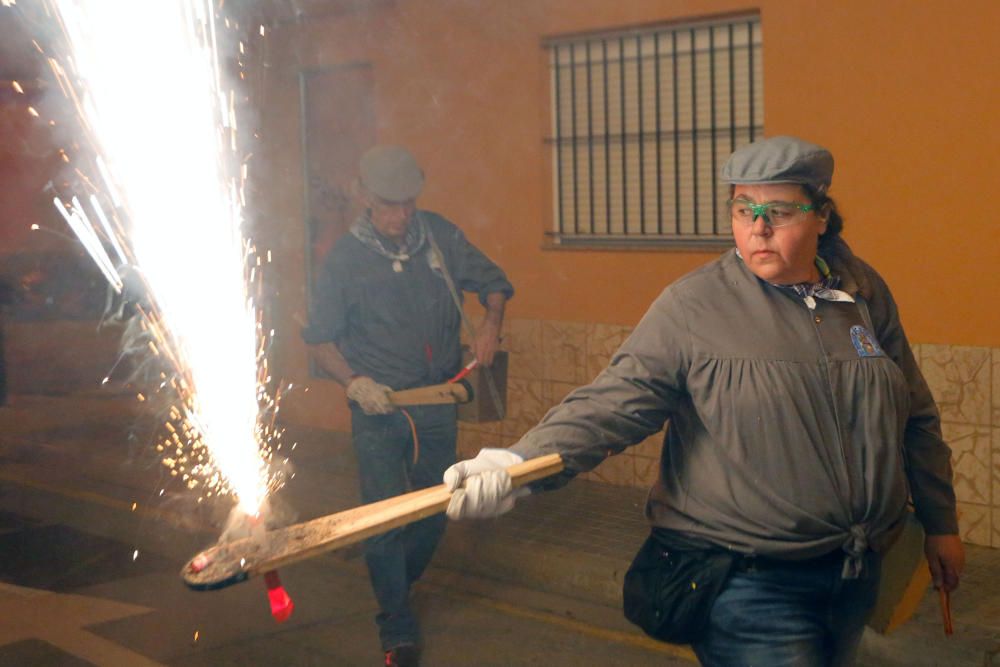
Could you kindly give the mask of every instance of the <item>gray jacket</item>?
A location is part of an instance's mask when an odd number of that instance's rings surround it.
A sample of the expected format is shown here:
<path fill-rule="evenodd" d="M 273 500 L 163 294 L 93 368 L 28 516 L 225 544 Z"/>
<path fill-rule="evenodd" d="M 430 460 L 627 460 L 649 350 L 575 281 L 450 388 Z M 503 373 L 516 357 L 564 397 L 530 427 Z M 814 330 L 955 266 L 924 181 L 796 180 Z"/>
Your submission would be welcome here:
<path fill-rule="evenodd" d="M 939 414 L 906 340 L 889 288 L 872 268 L 852 256 L 850 270 L 830 264 L 857 303 L 817 300 L 813 311 L 791 290 L 777 287 L 755 277 L 733 250 L 666 287 L 602 373 L 590 384 L 574 391 L 511 449 L 528 458 L 554 452 L 563 454 L 567 472 L 546 484 L 554 487 L 660 430 L 670 420 L 662 450 L 659 478 L 649 494 L 646 511 L 652 524 L 744 553 L 795 559 L 815 557 L 841 547 L 850 554 L 882 549 L 901 522 L 910 493 L 919 519 L 930 534 L 958 533 L 949 449 L 941 438 Z"/>

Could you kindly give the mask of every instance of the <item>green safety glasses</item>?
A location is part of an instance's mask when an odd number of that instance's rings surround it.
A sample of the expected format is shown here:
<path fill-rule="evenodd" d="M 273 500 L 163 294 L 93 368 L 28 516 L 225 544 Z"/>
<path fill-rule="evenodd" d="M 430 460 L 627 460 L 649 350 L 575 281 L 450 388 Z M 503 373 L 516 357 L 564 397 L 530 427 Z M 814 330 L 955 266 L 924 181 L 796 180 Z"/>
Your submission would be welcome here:
<path fill-rule="evenodd" d="M 803 219 L 802 213 L 814 210 L 814 205 L 791 202 L 775 201 L 758 204 L 742 197 L 726 201 L 731 213 L 732 219 L 751 226 L 758 217 L 763 217 L 765 223 L 774 228 L 795 224 Z"/>

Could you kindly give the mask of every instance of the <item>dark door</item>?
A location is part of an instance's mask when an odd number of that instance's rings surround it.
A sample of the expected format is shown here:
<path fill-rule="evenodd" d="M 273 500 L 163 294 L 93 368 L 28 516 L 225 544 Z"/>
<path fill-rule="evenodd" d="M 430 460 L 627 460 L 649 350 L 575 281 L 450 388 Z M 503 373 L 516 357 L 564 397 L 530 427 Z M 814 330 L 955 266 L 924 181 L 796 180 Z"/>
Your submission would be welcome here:
<path fill-rule="evenodd" d="M 310 286 L 313 278 L 312 267 L 317 266 L 339 237 L 344 234 L 360 211 L 351 191 L 351 182 L 356 176 L 358 163 L 363 152 L 375 143 L 375 129 L 372 70 L 370 65 L 359 64 L 301 73 L 303 151 L 305 178 L 305 211 L 309 245 L 308 254 Z"/>

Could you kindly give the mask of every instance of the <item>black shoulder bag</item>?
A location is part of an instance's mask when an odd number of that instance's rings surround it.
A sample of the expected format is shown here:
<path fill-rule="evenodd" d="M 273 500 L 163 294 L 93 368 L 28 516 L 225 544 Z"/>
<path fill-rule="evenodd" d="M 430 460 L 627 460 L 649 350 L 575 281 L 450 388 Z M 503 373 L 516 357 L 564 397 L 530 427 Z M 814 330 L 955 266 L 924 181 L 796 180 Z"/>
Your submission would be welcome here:
<path fill-rule="evenodd" d="M 706 629 L 713 604 L 729 578 L 739 555 L 716 548 L 693 548 L 685 542 L 673 540 L 666 531 L 654 529 L 635 557 L 624 578 L 623 601 L 625 617 L 653 638 L 670 643 L 687 644 L 697 640 Z"/>

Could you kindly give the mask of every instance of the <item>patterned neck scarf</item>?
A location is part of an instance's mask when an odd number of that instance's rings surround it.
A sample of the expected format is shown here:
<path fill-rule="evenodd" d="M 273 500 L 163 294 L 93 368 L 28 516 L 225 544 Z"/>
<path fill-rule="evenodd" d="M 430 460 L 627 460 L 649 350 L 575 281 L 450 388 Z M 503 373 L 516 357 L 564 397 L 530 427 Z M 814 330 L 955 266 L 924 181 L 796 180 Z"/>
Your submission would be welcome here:
<path fill-rule="evenodd" d="M 789 285 L 781 285 L 773 283 L 768 283 L 778 288 L 794 291 L 804 302 L 811 311 L 816 309 L 816 297 L 828 301 L 855 303 L 855 299 L 849 294 L 839 289 L 840 277 L 833 275 L 827 263 L 821 257 L 816 255 L 814 262 L 820 274 L 820 280 L 816 282 L 806 282 Z M 737 248 L 737 254 L 742 261 L 742 256 Z"/>
<path fill-rule="evenodd" d="M 840 278 L 832 274 L 826 262 L 818 254 L 814 261 L 820 273 L 820 281 L 813 283 L 807 282 L 784 286 L 793 290 L 802 298 L 810 310 L 815 310 L 816 305 L 815 298 L 831 301 L 847 302 L 854 303 L 854 298 L 844 291 L 837 289 L 840 284 Z"/>
<path fill-rule="evenodd" d="M 381 255 L 398 263 L 407 261 L 420 252 L 426 242 L 427 236 L 426 229 L 419 212 L 415 212 L 413 218 L 409 223 L 403 243 L 395 250 L 390 250 L 384 242 L 388 240 L 378 233 L 370 219 L 370 212 L 367 212 L 356 220 L 350 229 L 350 233 L 354 236 L 364 245 Z"/>

